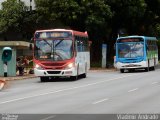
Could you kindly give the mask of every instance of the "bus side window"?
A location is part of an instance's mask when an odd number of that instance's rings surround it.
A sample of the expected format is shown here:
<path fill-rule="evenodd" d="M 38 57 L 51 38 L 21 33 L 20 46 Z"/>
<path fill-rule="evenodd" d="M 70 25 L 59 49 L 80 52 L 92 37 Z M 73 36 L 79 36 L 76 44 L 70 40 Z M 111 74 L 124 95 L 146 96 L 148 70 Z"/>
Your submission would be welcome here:
<path fill-rule="evenodd" d="M 89 51 L 88 40 L 88 38 L 86 37 L 82 38 L 84 39 L 84 51 Z"/>
<path fill-rule="evenodd" d="M 77 57 L 78 48 L 77 43 L 78 39 L 77 41 L 77 36 L 75 36 L 74 47 L 75 54 Z"/>
<path fill-rule="evenodd" d="M 76 51 L 79 52 L 80 52 L 81 48 L 80 50 L 80 40 L 78 36 L 75 36 L 75 43 Z"/>
<path fill-rule="evenodd" d="M 80 37 L 80 40 L 81 52 L 85 51 L 84 50 L 84 42 L 83 37 Z"/>
<path fill-rule="evenodd" d="M 89 51 L 88 40 L 88 38 L 86 37 L 80 37 L 76 36 L 75 39 L 76 37 L 76 42 L 77 46 L 76 44 L 77 48 L 77 51 L 80 52 Z"/>
<path fill-rule="evenodd" d="M 78 52 L 81 52 L 81 42 L 80 37 L 78 37 L 77 44 Z"/>

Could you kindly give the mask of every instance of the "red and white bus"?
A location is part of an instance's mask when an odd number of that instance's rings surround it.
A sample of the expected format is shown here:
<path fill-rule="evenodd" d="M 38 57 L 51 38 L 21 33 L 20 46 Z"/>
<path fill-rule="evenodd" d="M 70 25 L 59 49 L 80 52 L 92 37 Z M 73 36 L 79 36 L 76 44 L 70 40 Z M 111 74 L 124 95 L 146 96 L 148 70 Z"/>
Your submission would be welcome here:
<path fill-rule="evenodd" d="M 84 79 L 86 77 L 87 73 L 87 72 L 90 68 L 90 56 L 89 47 L 88 34 L 85 32 L 80 32 L 72 30 L 62 29 L 50 29 L 48 30 L 37 30 L 34 35 L 33 59 L 34 63 L 34 71 L 35 75 L 40 77 L 41 82 L 48 80 L 53 77 L 69 77 L 74 80 L 76 80 L 80 74 Z"/>

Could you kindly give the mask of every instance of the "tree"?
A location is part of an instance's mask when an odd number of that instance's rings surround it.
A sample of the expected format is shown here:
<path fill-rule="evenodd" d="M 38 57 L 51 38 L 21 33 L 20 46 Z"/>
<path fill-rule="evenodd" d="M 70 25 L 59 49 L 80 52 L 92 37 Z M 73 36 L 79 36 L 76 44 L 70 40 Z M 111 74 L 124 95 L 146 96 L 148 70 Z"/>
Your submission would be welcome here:
<path fill-rule="evenodd" d="M 106 15 L 108 17 L 112 16 L 108 5 L 107 6 L 103 0 L 60 0 L 44 0 L 35 0 L 36 5 L 36 9 L 39 13 L 40 14 L 40 18 L 45 18 L 49 21 L 53 21 L 52 22 L 58 19 L 64 23 L 72 27 L 73 25 L 73 27 L 77 26 L 76 30 L 77 29 L 79 29 L 83 28 L 83 30 L 87 28 L 82 25 L 86 26 L 90 25 L 92 23 L 101 24 L 105 22 Z M 83 24 L 77 24 L 77 22 Z"/>
<path fill-rule="evenodd" d="M 109 6 L 106 4 L 105 0 L 53 0 L 35 0 L 37 11 L 39 14 L 39 20 L 44 21 L 45 18 L 45 20 L 44 24 L 49 24 L 46 22 L 55 23 L 57 20 L 63 23 L 63 26 L 61 27 L 65 28 L 65 26 L 69 26 L 69 28 L 80 31 L 88 31 L 90 38 L 91 41 L 92 39 L 92 50 L 91 48 L 93 54 L 91 55 L 91 59 L 94 61 L 98 61 L 101 56 L 101 45 L 103 41 L 103 40 L 107 33 L 105 32 L 108 30 L 107 25 L 107 21 L 112 17 L 112 13 Z"/>
<path fill-rule="evenodd" d="M 75 19 L 76 19 L 76 13 L 78 10 L 78 4 L 72 0 L 53 0 L 55 1 L 51 0 L 35 0 L 36 8 L 37 13 L 38 11 L 39 16 L 37 20 L 37 22 L 41 23 L 43 20 L 43 25 L 42 25 L 38 27 L 42 27 L 44 26 L 52 28 L 53 26 L 56 27 L 56 24 L 53 25 L 52 23 L 57 23 L 57 21 L 62 23 L 63 27 L 66 26 L 68 26 L 69 22 Z M 49 25 L 51 26 L 48 26 Z"/>
<path fill-rule="evenodd" d="M 147 4 L 147 8 L 145 16 L 146 19 L 143 20 L 145 20 L 144 24 L 145 22 L 145 26 L 146 34 L 149 34 L 153 36 L 157 36 L 159 39 L 160 33 L 160 11 L 159 13 L 160 9 L 160 0 L 156 0 L 152 1 L 148 0 L 145 0 L 146 4 Z"/>
<path fill-rule="evenodd" d="M 21 24 L 23 21 L 24 16 L 25 12 L 29 9 L 24 5 L 24 3 L 20 1 L 18 3 L 17 0 L 6 0 L 8 1 L 4 1 L 2 4 L 2 10 L 0 10 L 0 32 L 5 32 L 10 29 L 12 29 L 10 28 L 20 31 L 23 29 L 21 29 L 23 25 Z"/>
<path fill-rule="evenodd" d="M 35 0 L 36 7 L 36 11 L 28 11 L 28 9 L 23 2 L 17 2 L 17 0 L 8 0 L 2 3 L 2 10 L 0 10 L 0 31 L 5 32 L 11 29 L 16 31 L 20 31 L 25 34 L 28 32 L 33 33 L 33 31 L 37 29 L 58 28 L 69 28 L 80 31 L 88 31 L 90 39 L 93 43 L 91 49 L 91 61 L 96 61 L 94 62 L 100 61 L 101 55 L 101 43 L 107 43 L 108 49 L 107 53 L 108 57 L 107 59 L 113 60 L 114 52 L 113 47 L 116 39 L 118 35 L 132 35 L 137 34 L 135 35 L 160 36 L 160 0 L 153 0 L 155 1 L 147 0 Z"/>
<path fill-rule="evenodd" d="M 107 3 L 107 4 L 111 6 L 111 9 L 113 13 L 113 16 L 111 20 L 109 25 L 110 31 L 107 43 L 108 43 L 108 59 L 112 60 L 113 62 L 114 51 L 113 47 L 116 39 L 117 39 L 118 35 L 122 36 L 123 35 L 138 35 L 141 28 L 143 24 L 142 24 L 143 22 L 141 21 L 143 21 L 146 9 L 147 6 L 144 0 L 108 0 Z"/>

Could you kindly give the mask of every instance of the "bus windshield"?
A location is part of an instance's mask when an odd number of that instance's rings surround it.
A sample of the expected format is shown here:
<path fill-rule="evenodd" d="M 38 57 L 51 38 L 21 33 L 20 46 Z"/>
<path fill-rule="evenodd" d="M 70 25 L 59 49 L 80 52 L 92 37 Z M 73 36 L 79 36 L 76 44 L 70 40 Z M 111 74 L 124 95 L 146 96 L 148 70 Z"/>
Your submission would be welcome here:
<path fill-rule="evenodd" d="M 56 39 L 58 40 L 53 39 L 55 40 L 49 39 L 50 40 L 42 39 L 36 39 L 35 44 L 35 52 L 34 54 L 36 59 L 43 60 L 61 61 L 64 60 L 71 59 L 73 55 L 72 42 L 72 40 Z"/>
<path fill-rule="evenodd" d="M 118 46 L 117 45 L 118 49 L 118 57 L 121 58 L 130 58 L 143 57 L 144 56 L 144 52 L 143 49 L 144 51 L 144 46 L 143 42 L 122 42 L 124 43 L 119 43 L 117 44 Z"/>

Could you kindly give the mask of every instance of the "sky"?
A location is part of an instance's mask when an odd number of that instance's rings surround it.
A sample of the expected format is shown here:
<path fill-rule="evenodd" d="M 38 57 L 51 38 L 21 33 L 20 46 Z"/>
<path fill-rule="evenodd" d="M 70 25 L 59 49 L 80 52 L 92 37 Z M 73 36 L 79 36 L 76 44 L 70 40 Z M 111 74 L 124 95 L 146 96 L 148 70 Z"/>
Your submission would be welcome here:
<path fill-rule="evenodd" d="M 22 1 L 28 6 L 30 6 L 30 0 L 24 0 L 20 0 Z M 34 0 L 31 0 L 32 1 L 31 3 L 33 10 L 35 7 Z M 0 10 L 1 8 L 1 3 L 7 0 L 0 0 Z"/>

